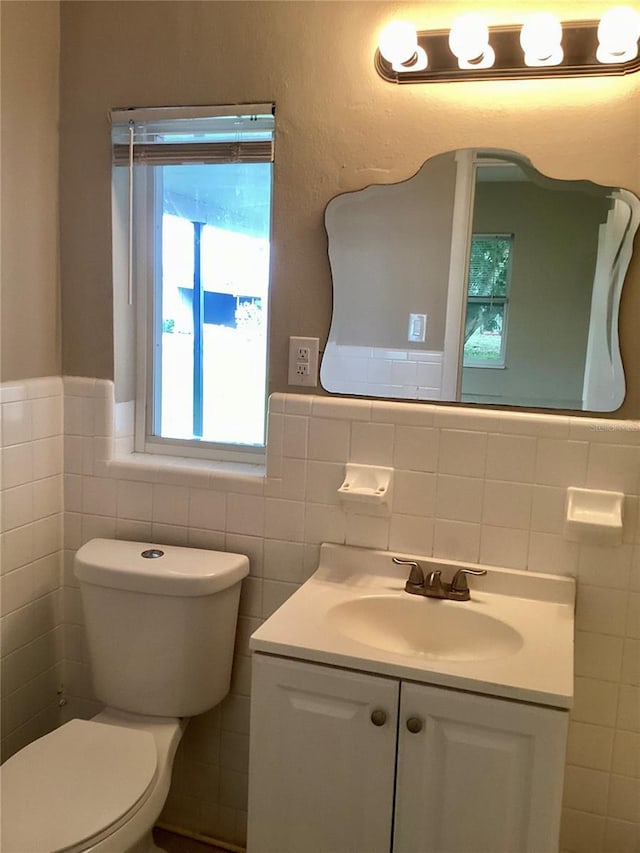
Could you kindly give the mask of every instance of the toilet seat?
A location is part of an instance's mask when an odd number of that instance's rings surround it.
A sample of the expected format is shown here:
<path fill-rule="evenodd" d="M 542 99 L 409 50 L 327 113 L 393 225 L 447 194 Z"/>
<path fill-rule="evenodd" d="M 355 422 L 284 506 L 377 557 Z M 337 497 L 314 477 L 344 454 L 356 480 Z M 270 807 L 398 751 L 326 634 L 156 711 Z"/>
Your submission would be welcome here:
<path fill-rule="evenodd" d="M 152 734 L 143 730 L 78 719 L 74 719 L 20 751 L 0 768 L 0 791 L 2 799 L 1 849 L 6 853 L 57 853 L 84 849 L 138 810 L 150 794 L 158 773 L 157 744 Z"/>

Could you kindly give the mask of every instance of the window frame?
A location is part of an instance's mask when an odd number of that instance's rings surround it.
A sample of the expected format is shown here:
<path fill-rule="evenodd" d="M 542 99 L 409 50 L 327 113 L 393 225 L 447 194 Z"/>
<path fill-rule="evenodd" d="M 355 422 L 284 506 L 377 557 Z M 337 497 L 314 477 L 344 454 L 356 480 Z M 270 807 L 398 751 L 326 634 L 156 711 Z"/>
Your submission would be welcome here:
<path fill-rule="evenodd" d="M 272 253 L 269 262 L 269 279 L 266 297 L 265 383 L 263 412 L 264 424 L 264 443 L 259 445 L 213 442 L 197 438 L 183 439 L 160 436 L 153 431 L 162 402 L 160 393 L 162 348 L 159 338 L 162 325 L 162 218 L 161 171 L 156 168 L 134 169 L 132 173 L 134 202 L 132 227 L 133 243 L 132 261 L 135 343 L 135 412 L 133 446 L 135 452 L 155 455 L 263 465 L 266 457 L 269 361 L 269 342 L 272 270 Z M 175 114 L 185 118 L 276 113 L 274 104 L 200 108 L 164 108 L 129 112 L 154 114 L 163 119 Z M 271 211 L 269 221 L 269 241 L 271 245 L 273 224 L 273 160 L 271 156 Z M 272 151 L 275 146 L 275 125 L 271 132 Z M 116 114 L 129 114 L 128 110 L 112 112 L 112 122 Z"/>
<path fill-rule="evenodd" d="M 471 359 L 464 356 L 464 342 L 463 346 L 463 368 L 498 369 L 506 369 L 506 348 L 508 328 L 509 305 L 511 289 L 511 282 L 513 262 L 513 250 L 515 242 L 515 234 L 507 232 L 473 232 L 469 246 L 469 258 L 471 258 L 471 248 L 474 241 L 487 241 L 498 238 L 507 238 L 510 242 L 509 262 L 508 266 L 506 287 L 504 296 L 473 296 L 469 295 L 469 285 L 470 263 L 465 292 L 465 320 L 467 313 L 467 305 L 472 304 L 482 305 L 486 304 L 503 306 L 500 355 L 499 359 Z"/>

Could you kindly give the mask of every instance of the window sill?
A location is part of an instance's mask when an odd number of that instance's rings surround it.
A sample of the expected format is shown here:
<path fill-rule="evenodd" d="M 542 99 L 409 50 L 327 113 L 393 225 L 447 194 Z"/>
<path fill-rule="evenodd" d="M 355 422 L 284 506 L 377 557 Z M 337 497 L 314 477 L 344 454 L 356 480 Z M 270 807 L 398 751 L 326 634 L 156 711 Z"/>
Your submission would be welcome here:
<path fill-rule="evenodd" d="M 218 489 L 228 489 L 238 492 L 253 494 L 262 494 L 266 476 L 265 465 L 234 462 L 209 460 L 131 452 L 118 452 L 111 459 L 104 462 L 105 475 L 131 480 L 169 485 Z"/>

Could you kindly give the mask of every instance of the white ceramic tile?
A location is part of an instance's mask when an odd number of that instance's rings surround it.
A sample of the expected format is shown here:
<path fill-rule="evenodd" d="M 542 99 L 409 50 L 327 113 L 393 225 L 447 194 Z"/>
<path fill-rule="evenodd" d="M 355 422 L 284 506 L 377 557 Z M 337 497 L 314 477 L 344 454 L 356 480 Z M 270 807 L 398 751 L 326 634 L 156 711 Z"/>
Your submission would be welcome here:
<path fill-rule="evenodd" d="M 612 758 L 614 739 L 614 732 L 612 728 L 583 723 L 572 720 L 569 726 L 567 749 L 567 762 L 571 764 L 608 772 L 612 765 Z"/>
<path fill-rule="evenodd" d="M 31 601 L 33 597 L 33 586 L 32 567 L 29 563 L 11 571 L 4 573 L 0 579 L 0 596 L 1 614 L 4 615 L 23 607 Z"/>
<path fill-rule="evenodd" d="M 640 780 L 622 776 L 612 775 L 610 780 L 609 801 L 609 808 L 608 813 L 612 818 L 638 822 L 640 814 Z"/>
<path fill-rule="evenodd" d="M 345 465 L 341 463 L 320 462 L 308 461 L 306 471 L 306 501 L 314 503 L 339 504 L 338 489 L 345 479 Z"/>
<path fill-rule="evenodd" d="M 314 419 L 325 419 L 325 418 L 351 421 L 362 420 L 367 421 L 371 419 L 371 413 L 372 405 L 370 401 L 351 398 L 325 397 L 314 396 L 312 399 L 311 413 Z"/>
<path fill-rule="evenodd" d="M 62 434 L 63 428 L 63 401 L 61 397 L 57 396 L 37 399 L 31 401 L 32 426 L 32 437 L 35 439 L 49 437 Z"/>
<path fill-rule="evenodd" d="M 34 479 L 41 479 L 63 473 L 63 436 L 55 436 L 53 437 L 40 439 L 33 442 L 32 446 L 33 450 L 33 475 Z"/>
<path fill-rule="evenodd" d="M 89 397 L 93 396 L 95 387 L 96 379 L 85 377 L 63 376 L 63 382 L 65 393 L 71 395 Z"/>
<path fill-rule="evenodd" d="M 602 815 L 606 815 L 609 784 L 609 773 L 588 768 L 569 765 L 565 769 L 565 778 L 563 802 L 565 807 Z"/>
<path fill-rule="evenodd" d="M 151 541 L 155 544 L 163 545 L 189 546 L 189 536 L 190 530 L 185 526 L 175 525 L 153 521 L 151 524 Z M 205 543 L 202 547 L 208 547 Z M 195 548 L 195 543 L 192 543 Z"/>
<path fill-rule="evenodd" d="M 575 634 L 575 675 L 617 682 L 620 678 L 623 653 L 623 639 L 620 637 L 577 630 Z"/>
<path fill-rule="evenodd" d="M 151 521 L 139 521 L 126 518 L 116 518 L 116 538 L 129 541 L 140 542 L 150 542 L 152 538 L 152 526 Z"/>
<path fill-rule="evenodd" d="M 0 432 L 2 447 L 29 442 L 32 438 L 31 406 L 34 402 L 25 400 L 2 403 L 1 409 Z"/>
<path fill-rule="evenodd" d="M 618 703 L 618 688 L 615 683 L 577 676 L 574 682 L 574 702 L 571 712 L 571 719 L 576 721 L 609 727 L 613 727 L 616 723 L 616 714 Z"/>
<path fill-rule="evenodd" d="M 153 519 L 153 484 L 117 479 L 116 505 L 118 518 L 148 522 Z"/>
<path fill-rule="evenodd" d="M 393 460 L 393 467 L 401 469 L 426 472 L 433 472 L 437 471 L 439 433 L 437 429 L 426 427 L 400 426 L 395 427 L 395 438 Z"/>
<path fill-rule="evenodd" d="M 536 453 L 536 439 L 527 436 L 500 434 L 489 434 L 487 445 L 486 476 L 488 480 L 513 481 L 523 483 L 529 483 L 533 481 Z"/>
<path fill-rule="evenodd" d="M 559 534 L 563 532 L 565 518 L 566 488 L 540 485 L 534 485 L 531 516 L 531 531 Z"/>
<path fill-rule="evenodd" d="M 346 519 L 346 535 L 345 540 L 347 545 L 385 550 L 388 548 L 389 534 L 389 519 L 384 517 L 367 516 L 349 512 Z"/>
<path fill-rule="evenodd" d="M 311 395 L 296 394 L 281 395 L 283 401 L 281 410 L 287 414 L 311 416 L 312 405 L 315 397 Z"/>
<path fill-rule="evenodd" d="M 301 459 L 306 458 L 308 453 L 308 442 L 309 420 L 307 417 L 291 415 L 284 415 L 282 452 L 284 456 Z"/>
<path fill-rule="evenodd" d="M 480 540 L 480 525 L 470 523 L 436 519 L 434 523 L 434 534 L 433 555 L 437 557 L 468 562 L 477 562 L 479 558 Z"/>
<path fill-rule="evenodd" d="M 244 554 L 249 558 L 250 566 L 250 575 L 258 577 L 262 577 L 263 573 L 264 551 L 264 542 L 262 538 L 248 535 L 241 535 L 227 532 L 226 537 L 226 546 L 225 550 L 230 553 Z"/>
<path fill-rule="evenodd" d="M 16 444 L 2 448 L 0 456 L 0 469 L 2 473 L 2 487 L 6 489 L 29 483 L 33 478 L 33 443 Z"/>
<path fill-rule="evenodd" d="M 304 575 L 304 546 L 300 543 L 280 540 L 266 539 L 264 543 L 264 577 L 270 580 L 278 580 L 293 583 L 301 583 Z"/>
<path fill-rule="evenodd" d="M 65 548 L 75 550 L 79 548 L 83 543 L 82 536 L 82 517 L 81 513 L 73 512 L 65 512 L 63 515 L 63 544 Z"/>
<path fill-rule="evenodd" d="M 305 460 L 292 458 L 283 458 L 281 468 L 281 480 L 266 480 L 264 486 L 264 497 L 278 497 L 284 499 L 302 501 L 305 497 L 307 473 L 307 464 Z"/>
<path fill-rule="evenodd" d="M 27 389 L 23 381 L 16 381 L 14 382 L 6 382 L 0 383 L 0 403 L 9 403 L 27 399 L 28 397 Z"/>
<path fill-rule="evenodd" d="M 631 592 L 628 597 L 628 607 L 626 623 L 626 637 L 640 638 L 640 593 L 635 592 Z"/>
<path fill-rule="evenodd" d="M 227 518 L 226 523 L 228 532 L 257 536 L 262 536 L 264 532 L 264 498 L 258 496 L 234 494 L 227 494 Z"/>
<path fill-rule="evenodd" d="M 515 435 L 526 435 L 540 437 L 565 439 L 569 437 L 570 426 L 568 417 L 557 414 L 550 415 L 505 411 L 500 413 L 500 423 L 498 431 Z"/>
<path fill-rule="evenodd" d="M 393 495 L 393 512 L 408 515 L 430 516 L 435 512 L 436 489 L 436 475 L 427 473 L 408 471 L 396 470 L 394 474 Z"/>
<path fill-rule="evenodd" d="M 99 437 L 112 436 L 114 431 L 114 402 L 112 394 L 107 397 L 101 398 L 94 398 L 93 405 L 93 435 Z"/>
<path fill-rule="evenodd" d="M 619 689 L 619 694 L 616 725 L 618 729 L 634 732 L 640 732 L 640 688 L 630 685 L 621 685 Z"/>
<path fill-rule="evenodd" d="M 64 440 L 64 467 L 65 473 L 76 474 L 83 474 L 83 439 L 78 436 L 65 435 Z"/>
<path fill-rule="evenodd" d="M 628 588 L 631 569 L 632 545 L 622 545 L 615 547 L 582 545 L 580 549 L 577 578 L 583 583 L 595 586 L 603 586 L 613 589 L 625 590 Z"/>
<path fill-rule="evenodd" d="M 640 446 L 619 446 L 607 444 L 592 444 L 590 448 L 587 472 L 587 485 L 592 488 L 619 491 L 631 494 L 638 494 L 640 473 Z"/>
<path fill-rule="evenodd" d="M 108 479 L 93 477 L 85 477 L 83 482 L 82 497 L 82 512 L 94 515 L 116 516 L 116 481 L 112 479 Z"/>
<path fill-rule="evenodd" d="M 432 554 L 433 542 L 433 523 L 432 519 L 415 516 L 393 514 L 391 518 L 389 532 L 389 550 L 405 553 L 416 554 L 428 556 Z"/>
<path fill-rule="evenodd" d="M 495 527 L 487 525 L 482 525 L 480 540 L 480 562 L 488 564 L 523 570 L 527 568 L 529 534 L 527 530 L 508 529 L 503 527 Z"/>
<path fill-rule="evenodd" d="M 214 551 L 225 551 L 226 537 L 224 532 L 214 530 L 189 527 L 187 533 L 187 546 L 195 548 L 199 548 Z"/>
<path fill-rule="evenodd" d="M 530 526 L 532 506 L 532 487 L 526 484 L 487 480 L 485 483 L 482 516 L 483 523 L 497 527 L 511 528 L 528 531 Z"/>
<path fill-rule="evenodd" d="M 30 562 L 33 558 L 33 531 L 31 523 L 7 531 L 2 534 L 1 544 L 2 552 L 1 567 L 3 573 L 11 571 Z"/>
<path fill-rule="evenodd" d="M 304 504 L 299 501 L 292 501 L 267 498 L 265 502 L 265 523 L 264 530 L 267 537 L 278 539 L 285 539 L 296 542 L 302 542 L 304 538 Z"/>
<path fill-rule="evenodd" d="M 575 576 L 577 572 L 579 549 L 577 543 L 564 540 L 561 536 L 534 531 L 530 533 L 529 544 L 528 569 L 533 571 Z"/>
<path fill-rule="evenodd" d="M 407 426 L 428 427 L 433 425 L 436 407 L 423 404 L 383 401 L 385 400 L 376 400 L 372 402 L 371 417 L 373 421 Z"/>
<path fill-rule="evenodd" d="M 283 413 L 285 410 L 285 403 L 288 396 L 282 393 L 272 393 L 268 399 L 268 410 L 269 414 L 276 413 Z"/>
<path fill-rule="evenodd" d="M 640 422 L 601 418 L 574 417 L 570 419 L 570 439 L 585 440 L 593 443 L 604 444 L 610 443 L 631 445 L 640 443 Z"/>
<path fill-rule="evenodd" d="M 1 527 L 2 531 L 6 531 L 22 526 L 31 522 L 33 518 L 33 484 L 29 482 L 22 485 L 3 490 L 0 499 L 0 506 L 2 513 L 2 523 Z"/>
<path fill-rule="evenodd" d="M 33 486 L 33 515 L 34 519 L 42 518 L 62 511 L 63 505 L 63 498 L 62 475 L 52 477 L 41 480 L 34 481 Z"/>
<path fill-rule="evenodd" d="M 438 468 L 439 472 L 445 474 L 452 474 L 471 477 L 483 477 L 485 472 L 487 440 L 487 434 L 461 430 L 451 430 L 443 429 L 440 434 Z"/>
<path fill-rule="evenodd" d="M 622 683 L 640 686 L 640 640 L 636 639 L 627 638 L 624 643 L 621 678 Z"/>
<path fill-rule="evenodd" d="M 364 422 L 354 422 L 351 427 L 351 438 L 350 461 L 356 463 L 391 467 L 393 460 L 394 426 L 387 424 Z"/>
<path fill-rule="evenodd" d="M 504 412 L 497 413 L 487 409 L 476 409 L 448 406 L 436 406 L 434 416 L 434 425 L 442 429 L 469 430 L 488 433 L 500 430 Z"/>
<path fill-rule="evenodd" d="M 640 848 L 640 823 L 636 822 L 617 820 L 609 818 L 606 822 L 606 833 L 604 843 L 603 853 L 636 853 Z"/>
<path fill-rule="evenodd" d="M 625 635 L 625 619 L 627 611 L 627 595 L 622 591 L 591 586 L 579 583 L 577 589 L 576 616 L 575 620 L 576 630 L 613 635 L 621 637 Z"/>
<path fill-rule="evenodd" d="M 64 431 L 66 435 L 75 435 L 79 436 L 84 434 L 84 411 L 85 403 L 84 398 L 67 394 L 64 400 L 64 410 L 63 421 Z"/>
<path fill-rule="evenodd" d="M 271 615 L 298 589 L 298 585 L 279 581 L 263 580 L 262 618 L 266 619 Z"/>
<path fill-rule="evenodd" d="M 640 778 L 640 733 L 636 732 L 622 731 L 616 731 L 613 743 L 613 753 L 611 767 L 612 771 L 617 774 L 636 778 Z"/>
<path fill-rule="evenodd" d="M 538 442 L 538 450 L 535 469 L 535 482 L 545 485 L 566 486 L 581 486 L 585 484 L 589 446 L 586 442 L 569 441 L 541 438 Z"/>
<path fill-rule="evenodd" d="M 439 474 L 437 477 L 435 515 L 440 518 L 462 521 L 479 522 L 482 515 L 482 505 L 484 485 L 483 481 L 477 478 L 473 478 Z"/>
<path fill-rule="evenodd" d="M 305 510 L 305 524 L 304 541 L 311 544 L 318 544 L 324 542 L 332 542 L 344 545 L 346 532 L 346 520 L 344 511 L 339 507 L 320 504 L 307 503 Z"/>
<path fill-rule="evenodd" d="M 95 538 L 115 538 L 116 530 L 116 517 L 87 515 L 82 516 L 81 540 L 80 544 L 83 544 Z"/>
<path fill-rule="evenodd" d="M 171 486 L 160 484 L 153 484 L 152 517 L 154 523 L 184 525 L 188 524 L 189 510 L 189 489 L 182 486 Z"/>
<path fill-rule="evenodd" d="M 203 489 L 189 489 L 189 505 L 188 522 L 191 527 L 210 528 L 224 531 L 226 519 L 226 495 L 222 492 Z"/>
<path fill-rule="evenodd" d="M 314 418 L 310 421 L 309 430 L 309 459 L 320 461 L 328 461 L 345 462 L 349 459 L 350 425 L 348 421 L 325 418 Z"/>

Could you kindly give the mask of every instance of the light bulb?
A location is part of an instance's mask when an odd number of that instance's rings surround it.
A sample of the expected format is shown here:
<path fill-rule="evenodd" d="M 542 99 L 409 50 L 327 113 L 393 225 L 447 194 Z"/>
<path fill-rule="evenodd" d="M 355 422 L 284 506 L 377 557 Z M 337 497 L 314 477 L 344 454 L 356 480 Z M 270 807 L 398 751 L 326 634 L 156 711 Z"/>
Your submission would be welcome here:
<path fill-rule="evenodd" d="M 458 59 L 458 64 L 461 69 L 476 68 L 488 68 L 492 66 L 495 60 L 495 55 L 489 43 L 489 32 L 485 19 L 480 14 L 470 13 L 458 17 L 454 21 L 449 36 L 449 46 L 452 52 Z"/>
<path fill-rule="evenodd" d="M 598 27 L 598 37 L 599 43 L 596 56 L 600 63 L 614 63 L 630 61 L 638 55 L 638 39 L 640 35 L 640 14 L 629 6 L 617 6 L 610 9 L 603 15 Z"/>
<path fill-rule="evenodd" d="M 558 18 L 553 13 L 539 13 L 530 16 L 523 25 L 520 36 L 520 42 L 524 52 L 524 61 L 527 66 L 549 66 L 561 64 L 563 57 L 563 51 L 561 46 L 562 36 L 562 27 Z"/>
<path fill-rule="evenodd" d="M 380 54 L 389 62 L 394 65 L 409 62 L 417 52 L 417 34 L 415 28 L 410 23 L 403 21 L 393 21 L 380 32 L 378 46 Z"/>

